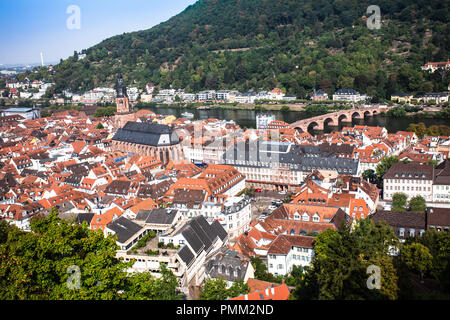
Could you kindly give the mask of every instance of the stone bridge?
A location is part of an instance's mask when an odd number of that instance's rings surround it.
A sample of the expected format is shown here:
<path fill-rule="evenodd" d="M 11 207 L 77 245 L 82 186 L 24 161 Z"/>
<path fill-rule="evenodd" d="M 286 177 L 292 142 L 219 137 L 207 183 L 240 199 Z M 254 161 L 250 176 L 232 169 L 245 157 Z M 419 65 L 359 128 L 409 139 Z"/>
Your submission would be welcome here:
<path fill-rule="evenodd" d="M 372 116 L 380 113 L 388 111 L 388 107 L 382 106 L 384 107 L 371 107 L 359 108 L 355 109 L 343 110 L 314 117 L 306 119 L 299 120 L 291 124 L 291 127 L 306 133 L 309 127 L 318 130 L 324 130 L 325 125 L 334 126 L 338 126 L 340 122 L 351 122 L 353 118 L 362 119 L 368 116 Z"/>

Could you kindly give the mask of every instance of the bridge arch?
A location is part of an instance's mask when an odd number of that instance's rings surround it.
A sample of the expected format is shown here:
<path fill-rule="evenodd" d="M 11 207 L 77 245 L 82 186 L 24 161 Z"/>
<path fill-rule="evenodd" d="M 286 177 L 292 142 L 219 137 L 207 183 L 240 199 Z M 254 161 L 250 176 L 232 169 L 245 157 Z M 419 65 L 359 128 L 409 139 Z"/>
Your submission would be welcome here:
<path fill-rule="evenodd" d="M 325 127 L 327 125 L 333 126 L 337 126 L 339 124 L 335 123 L 334 118 L 330 117 L 328 117 L 324 119 L 323 122 L 323 126 Z"/>
<path fill-rule="evenodd" d="M 364 117 L 372 116 L 372 113 L 368 110 L 367 109 L 364 113 Z"/>
<path fill-rule="evenodd" d="M 308 124 L 307 129 L 308 132 L 310 129 L 315 130 L 320 130 L 320 126 L 318 122 L 316 121 L 312 121 Z"/>
<path fill-rule="evenodd" d="M 363 116 L 361 116 L 361 113 L 357 111 L 356 111 L 352 113 L 351 116 L 352 120 L 354 118 L 363 118 Z"/>
<path fill-rule="evenodd" d="M 341 114 L 338 118 L 338 122 L 345 122 L 343 121 L 348 122 L 349 120 L 348 115 L 346 114 Z"/>

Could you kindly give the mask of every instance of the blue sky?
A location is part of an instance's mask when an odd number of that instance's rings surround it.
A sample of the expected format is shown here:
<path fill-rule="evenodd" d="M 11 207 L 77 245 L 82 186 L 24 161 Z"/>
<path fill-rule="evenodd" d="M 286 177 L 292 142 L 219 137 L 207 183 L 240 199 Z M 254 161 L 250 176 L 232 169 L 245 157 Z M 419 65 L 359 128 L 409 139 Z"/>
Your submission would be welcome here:
<path fill-rule="evenodd" d="M 72 55 L 75 50 L 80 51 L 98 43 L 107 38 L 121 33 L 147 29 L 181 12 L 188 6 L 196 2 L 196 0 L 0 0 L 0 28 L 2 32 L 0 50 L 0 64 L 31 63 L 40 62 L 40 52 L 43 52 L 44 62 L 54 62 Z M 66 20 L 77 21 L 69 18 L 74 14 L 66 12 L 70 5 L 76 5 L 80 10 L 80 29 L 68 29 Z"/>

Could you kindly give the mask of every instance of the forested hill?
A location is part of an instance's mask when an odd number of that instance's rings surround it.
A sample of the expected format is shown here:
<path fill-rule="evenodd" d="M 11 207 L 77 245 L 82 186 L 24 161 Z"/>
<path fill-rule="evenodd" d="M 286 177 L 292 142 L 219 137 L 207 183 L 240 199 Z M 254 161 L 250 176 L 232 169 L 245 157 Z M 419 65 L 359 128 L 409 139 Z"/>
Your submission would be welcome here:
<path fill-rule="evenodd" d="M 151 29 L 114 36 L 84 51 L 88 55 L 82 60 L 78 60 L 78 53 L 55 66 L 55 72 L 51 77 L 42 70 L 33 76 L 49 78 L 56 83 L 55 92 L 68 88 L 76 93 L 99 86 L 113 86 L 117 71 L 121 71 L 127 84 L 143 88 L 149 81 L 163 88 L 184 88 L 188 91 L 197 91 L 203 89 L 234 89 L 241 90 L 283 88 L 289 93 L 303 97 L 315 87 L 331 92 L 340 87 L 350 87 L 380 98 L 388 98 L 393 91 L 424 92 L 444 90 L 449 82 L 449 75 L 439 74 L 429 75 L 419 69 L 427 61 L 445 61 L 450 57 L 449 24 L 449 2 L 440 0 L 385 0 L 381 1 L 333 0 L 200 0 L 179 14 Z M 380 30 L 370 30 L 366 24 L 367 9 L 368 5 L 377 5 L 381 8 L 382 25 Z"/>

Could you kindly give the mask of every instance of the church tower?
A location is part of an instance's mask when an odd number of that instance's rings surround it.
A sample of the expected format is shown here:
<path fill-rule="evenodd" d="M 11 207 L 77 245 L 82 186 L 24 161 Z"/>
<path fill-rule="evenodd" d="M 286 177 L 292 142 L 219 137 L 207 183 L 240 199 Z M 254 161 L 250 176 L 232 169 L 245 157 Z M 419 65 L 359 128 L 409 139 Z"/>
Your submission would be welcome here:
<path fill-rule="evenodd" d="M 118 81 L 116 87 L 116 101 L 117 113 L 120 114 L 125 113 L 130 113 L 129 100 L 127 95 L 127 91 L 125 86 L 123 82 L 122 76 L 119 70 L 118 75 Z"/>

